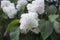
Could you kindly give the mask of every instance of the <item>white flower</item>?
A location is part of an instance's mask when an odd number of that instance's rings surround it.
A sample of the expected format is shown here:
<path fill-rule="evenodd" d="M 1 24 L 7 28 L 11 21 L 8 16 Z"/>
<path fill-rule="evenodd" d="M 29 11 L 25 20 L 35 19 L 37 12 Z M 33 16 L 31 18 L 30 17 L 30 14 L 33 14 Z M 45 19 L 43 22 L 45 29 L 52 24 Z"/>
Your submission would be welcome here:
<path fill-rule="evenodd" d="M 21 23 L 20 28 L 24 34 L 25 33 L 26 33 L 33 28 L 39 27 L 38 26 L 38 17 L 37 13 L 31 12 L 30 13 L 22 14 L 21 16 L 20 23 Z"/>
<path fill-rule="evenodd" d="M 56 32 L 59 33 L 60 33 L 60 23 L 56 21 L 54 22 L 54 26 L 53 26 Z"/>
<path fill-rule="evenodd" d="M 10 1 L 1 1 L 1 8 L 6 7 L 10 5 Z"/>
<path fill-rule="evenodd" d="M 10 18 L 14 18 L 15 14 L 16 16 L 17 10 L 12 6 L 8 6 L 10 7 L 4 7 L 3 9 L 3 13 L 4 11 L 6 15 Z"/>
<path fill-rule="evenodd" d="M 33 5 L 29 3 L 27 6 L 28 13 L 29 12 L 36 12 L 36 9 L 34 8 L 35 6 L 33 8 Z"/>
<path fill-rule="evenodd" d="M 5 7 L 14 6 L 15 6 L 14 3 L 9 2 L 11 1 L 1 1 L 1 8 Z"/>
<path fill-rule="evenodd" d="M 1 7 L 4 13 L 10 18 L 15 18 L 13 17 L 17 14 L 17 10 L 15 8 L 14 3 L 12 3 L 9 1 L 1 1 Z"/>
<path fill-rule="evenodd" d="M 18 11 L 22 8 L 20 7 L 27 5 L 28 2 L 25 0 L 18 0 L 17 3 L 16 8 Z"/>
<path fill-rule="evenodd" d="M 44 13 L 44 0 L 34 0 L 36 1 L 32 1 L 32 4 L 28 4 L 27 6 L 27 10 L 32 12 L 36 12 L 40 14 Z"/>
<path fill-rule="evenodd" d="M 10 1 L 8 0 L 1 0 L 4 1 Z"/>

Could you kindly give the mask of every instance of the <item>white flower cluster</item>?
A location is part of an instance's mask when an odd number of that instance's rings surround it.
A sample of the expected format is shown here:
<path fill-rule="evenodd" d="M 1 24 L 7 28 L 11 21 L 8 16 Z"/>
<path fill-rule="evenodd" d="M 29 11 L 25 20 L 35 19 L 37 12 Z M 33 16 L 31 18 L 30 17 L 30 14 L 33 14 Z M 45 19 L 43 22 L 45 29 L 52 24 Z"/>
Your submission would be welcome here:
<path fill-rule="evenodd" d="M 7 0 L 3 1 L 5 0 L 1 1 L 1 7 L 4 13 L 10 18 L 14 18 L 14 15 L 18 14 L 17 13 L 17 9 L 16 11 L 14 3 L 9 2 L 11 1 L 5 1 Z"/>
<path fill-rule="evenodd" d="M 54 28 L 57 33 L 60 33 L 60 23 L 56 21 L 54 23 Z"/>
<path fill-rule="evenodd" d="M 18 0 L 17 2 L 16 9 L 14 3 L 12 3 L 8 0 L 2 0 L 1 3 L 1 7 L 4 13 L 10 18 L 14 18 L 14 17 L 17 13 L 17 11 L 19 11 L 21 7 L 27 4 L 28 2 L 25 0 Z"/>
<path fill-rule="evenodd" d="M 31 12 L 36 12 L 40 14 L 44 13 L 44 0 L 35 0 L 34 2 L 33 0 L 31 4 L 30 2 L 27 6 L 28 11 Z"/>
<path fill-rule="evenodd" d="M 27 5 L 28 2 L 25 0 L 18 0 L 17 2 L 16 9 L 19 11 L 20 10 L 22 6 Z"/>
<path fill-rule="evenodd" d="M 40 31 L 38 27 L 39 23 L 38 25 L 39 18 L 38 20 L 38 13 L 41 14 L 44 12 L 44 0 L 36 0 L 32 1 L 32 3 L 27 4 L 27 7 L 28 13 L 22 14 L 21 17 L 20 21 L 21 25 L 20 23 L 20 28 L 22 33 L 26 33 L 30 31 L 34 32 L 35 33 L 39 33 Z"/>
<path fill-rule="evenodd" d="M 35 30 L 38 26 L 38 20 L 39 22 L 37 13 L 33 12 L 28 12 L 30 13 L 23 14 L 21 15 L 20 24 L 21 22 L 20 28 L 22 31 L 22 33 L 26 33 L 30 30 L 33 30 L 33 27 Z M 37 33 L 40 31 L 36 32 Z"/>

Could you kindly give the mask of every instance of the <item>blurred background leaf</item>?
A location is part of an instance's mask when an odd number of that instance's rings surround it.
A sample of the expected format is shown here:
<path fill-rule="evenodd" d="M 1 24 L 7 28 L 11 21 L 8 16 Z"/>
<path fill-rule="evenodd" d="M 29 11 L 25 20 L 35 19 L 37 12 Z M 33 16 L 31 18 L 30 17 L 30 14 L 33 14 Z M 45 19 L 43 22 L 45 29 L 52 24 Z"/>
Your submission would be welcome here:
<path fill-rule="evenodd" d="M 50 21 L 53 22 L 60 16 L 58 15 L 50 15 L 48 16 Z"/>
<path fill-rule="evenodd" d="M 19 24 L 19 20 L 17 19 L 13 20 L 10 24 L 9 22 L 7 29 L 5 30 L 8 32 L 11 28 L 17 24 Z"/>
<path fill-rule="evenodd" d="M 9 23 L 7 28 L 6 29 L 4 36 L 5 36 L 7 32 L 11 30 L 12 28 L 13 27 L 18 24 L 19 24 L 19 21 L 20 20 L 16 19 L 14 20 L 10 23 Z"/>
<path fill-rule="evenodd" d="M 56 14 L 57 10 L 57 8 L 53 5 L 50 6 L 46 9 L 48 10 L 46 10 L 48 15 L 52 14 Z"/>
<path fill-rule="evenodd" d="M 39 22 L 39 26 L 42 38 L 44 39 L 42 40 L 45 40 L 52 34 L 53 30 L 53 26 L 51 22 L 49 21 L 42 20 Z"/>
<path fill-rule="evenodd" d="M 13 27 L 10 31 L 10 40 L 19 40 L 20 30 L 20 28 L 18 27 Z"/>

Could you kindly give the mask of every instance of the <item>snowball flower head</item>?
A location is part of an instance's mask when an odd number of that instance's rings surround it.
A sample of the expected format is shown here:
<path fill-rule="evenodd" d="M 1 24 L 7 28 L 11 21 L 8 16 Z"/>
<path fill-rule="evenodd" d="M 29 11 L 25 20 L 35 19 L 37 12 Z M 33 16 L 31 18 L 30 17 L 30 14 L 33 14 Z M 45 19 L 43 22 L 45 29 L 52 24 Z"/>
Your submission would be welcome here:
<path fill-rule="evenodd" d="M 28 2 L 25 0 L 18 0 L 17 3 L 16 8 L 18 11 L 22 8 L 20 7 L 27 5 Z"/>
<path fill-rule="evenodd" d="M 33 3 L 31 5 L 30 2 L 27 6 L 27 10 L 32 12 L 36 12 L 40 14 L 44 13 L 44 0 L 36 0 L 31 2 Z"/>
<path fill-rule="evenodd" d="M 17 11 L 15 8 L 14 3 L 12 3 L 9 1 L 1 1 L 1 7 L 4 13 L 10 18 L 14 18 L 14 15 L 16 15 Z"/>
<path fill-rule="evenodd" d="M 9 6 L 11 4 L 10 1 L 1 1 L 1 8 Z"/>
<path fill-rule="evenodd" d="M 60 23 L 56 21 L 54 22 L 54 26 L 53 26 L 56 32 L 59 33 L 60 33 Z"/>
<path fill-rule="evenodd" d="M 16 16 L 17 10 L 12 6 L 8 6 L 10 7 L 4 7 L 3 9 L 3 13 L 4 11 L 6 15 L 10 18 L 14 18 L 15 14 Z"/>
<path fill-rule="evenodd" d="M 33 28 L 39 27 L 38 26 L 38 17 L 37 13 L 30 12 L 30 13 L 23 14 L 21 15 L 20 24 L 21 22 L 20 28 L 22 31 L 22 33 L 26 33 Z"/>

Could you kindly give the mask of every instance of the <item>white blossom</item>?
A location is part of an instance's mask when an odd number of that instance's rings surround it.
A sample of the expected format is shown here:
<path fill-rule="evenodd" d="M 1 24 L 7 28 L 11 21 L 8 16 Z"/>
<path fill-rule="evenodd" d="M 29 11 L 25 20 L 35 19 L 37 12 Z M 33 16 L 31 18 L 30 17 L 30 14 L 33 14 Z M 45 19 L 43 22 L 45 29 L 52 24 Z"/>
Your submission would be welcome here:
<path fill-rule="evenodd" d="M 9 6 L 11 4 L 10 1 L 1 1 L 1 8 Z"/>
<path fill-rule="evenodd" d="M 17 10 L 12 6 L 8 7 L 4 7 L 3 10 L 8 17 L 10 18 L 14 18 L 15 14 L 16 16 Z"/>
<path fill-rule="evenodd" d="M 1 0 L 4 1 L 10 1 L 8 0 Z"/>
<path fill-rule="evenodd" d="M 56 21 L 54 22 L 54 26 L 53 26 L 56 32 L 59 33 L 60 33 L 60 23 Z"/>
<path fill-rule="evenodd" d="M 37 13 L 31 12 L 29 13 L 23 14 L 21 15 L 20 24 L 21 22 L 20 28 L 22 31 L 22 33 L 26 33 L 33 28 L 39 27 L 38 26 L 38 17 Z"/>
<path fill-rule="evenodd" d="M 14 3 L 12 3 L 9 1 L 1 1 L 1 7 L 4 13 L 10 18 L 15 18 L 13 17 L 17 14 L 17 10 L 15 8 Z"/>
<path fill-rule="evenodd" d="M 30 2 L 27 6 L 27 10 L 32 12 L 36 12 L 40 14 L 44 13 L 44 0 L 35 0 L 34 2 L 33 0 L 31 4 Z"/>
<path fill-rule="evenodd" d="M 27 5 L 28 2 L 25 0 L 18 0 L 17 3 L 16 8 L 18 11 L 22 8 L 20 7 Z"/>

